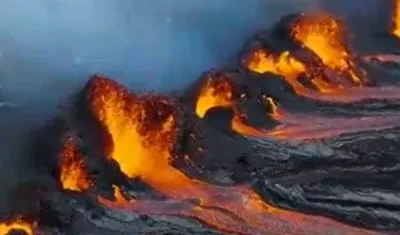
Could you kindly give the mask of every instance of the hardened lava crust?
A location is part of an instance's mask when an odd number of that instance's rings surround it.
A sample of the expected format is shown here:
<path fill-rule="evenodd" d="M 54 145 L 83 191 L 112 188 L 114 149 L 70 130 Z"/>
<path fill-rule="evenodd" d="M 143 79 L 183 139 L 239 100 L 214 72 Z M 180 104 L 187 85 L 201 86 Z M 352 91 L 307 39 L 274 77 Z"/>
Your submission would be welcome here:
<path fill-rule="evenodd" d="M 278 235 L 288 234 L 305 235 L 314 234 L 318 235 L 347 234 L 358 235 L 399 234 L 400 228 L 400 88 L 398 84 L 400 59 L 394 54 L 363 56 L 353 49 L 347 38 L 348 32 L 344 23 L 327 12 L 293 14 L 283 17 L 271 28 L 257 33 L 247 40 L 234 66 L 206 71 L 192 84 L 180 92 L 164 94 L 145 92 L 133 92 L 113 79 L 99 74 L 91 76 L 85 86 L 60 108 L 60 112 L 32 134 L 31 147 L 27 150 L 35 176 L 17 184 L 9 196 L 9 204 L 0 224 L 0 235 L 20 231 L 30 235 L 43 234 L 205 234 Z M 396 30 L 390 31 L 394 39 Z"/>

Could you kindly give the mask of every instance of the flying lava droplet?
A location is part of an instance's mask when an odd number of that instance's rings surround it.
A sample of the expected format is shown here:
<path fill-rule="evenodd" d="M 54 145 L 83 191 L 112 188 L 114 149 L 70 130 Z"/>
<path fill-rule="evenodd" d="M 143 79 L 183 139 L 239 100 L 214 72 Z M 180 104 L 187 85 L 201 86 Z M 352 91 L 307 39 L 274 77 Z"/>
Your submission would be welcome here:
<path fill-rule="evenodd" d="M 149 200 L 125 199 L 120 190 L 114 186 L 116 201 L 98 197 L 98 201 L 106 207 L 124 210 L 140 214 L 185 216 L 197 219 L 221 231 L 231 232 L 239 234 L 265 235 L 298 234 L 326 234 L 331 230 L 353 234 L 376 234 L 373 232 L 348 226 L 323 217 L 305 215 L 276 208 L 264 202 L 260 196 L 246 186 L 223 187 L 192 179 L 171 165 L 173 149 L 176 140 L 178 117 L 175 111 L 176 107 L 174 103 L 159 96 L 137 95 L 132 94 L 115 82 L 106 78 L 96 77 L 89 82 L 87 101 L 95 118 L 100 122 L 110 139 L 104 149 L 105 153 L 119 164 L 123 172 L 130 178 L 138 178 L 158 192 L 166 197 L 166 200 Z"/>

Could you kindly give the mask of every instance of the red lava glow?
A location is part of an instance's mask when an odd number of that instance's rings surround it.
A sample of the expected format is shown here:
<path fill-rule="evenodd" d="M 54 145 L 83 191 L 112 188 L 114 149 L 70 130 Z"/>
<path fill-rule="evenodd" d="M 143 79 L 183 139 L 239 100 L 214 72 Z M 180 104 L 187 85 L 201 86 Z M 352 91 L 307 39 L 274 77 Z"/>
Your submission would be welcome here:
<path fill-rule="evenodd" d="M 303 15 L 298 21 L 293 28 L 292 35 L 296 40 L 300 41 L 302 45 L 310 49 L 319 56 L 325 66 L 339 73 L 339 75 L 343 75 L 348 74 L 353 83 L 359 86 L 363 85 L 363 80 L 361 76 L 357 74 L 354 61 L 353 60 L 349 50 L 343 40 L 343 36 L 344 32 L 343 27 L 338 20 L 327 14 L 321 13 L 319 14 L 313 14 Z"/>
<path fill-rule="evenodd" d="M 185 216 L 197 219 L 221 231 L 252 235 L 311 234 L 330 234 L 334 231 L 345 234 L 376 234 L 376 233 L 361 229 L 348 226 L 323 217 L 305 215 L 272 207 L 263 201 L 257 194 L 247 187 L 240 186 L 230 187 L 216 186 L 190 178 L 174 167 L 170 163 L 177 133 L 177 117 L 173 103 L 157 96 L 140 96 L 132 94 L 112 80 L 98 77 L 90 82 L 87 100 L 94 116 L 103 126 L 110 139 L 104 150 L 109 156 L 119 163 L 122 171 L 131 178 L 137 177 L 168 199 L 160 201 L 148 200 L 126 199 L 115 187 L 115 200 L 109 200 L 98 196 L 98 201 L 108 208 L 143 214 L 158 215 L 170 215 Z"/>
<path fill-rule="evenodd" d="M 20 231 L 27 235 L 35 235 L 34 230 L 36 226 L 36 225 L 25 221 L 21 219 L 14 219 L 16 220 L 12 220 L 5 222 L 0 223 L 0 235 L 7 235 L 14 231 Z"/>
<path fill-rule="evenodd" d="M 351 117 L 347 118 L 341 117 L 323 117 L 308 115 L 288 115 L 285 120 L 280 120 L 284 123 L 273 130 L 249 134 L 251 136 L 264 138 L 267 137 L 284 140 L 303 140 L 318 139 L 336 137 L 344 134 L 348 134 L 371 131 L 377 131 L 397 127 L 400 122 L 400 114 L 382 115 L 372 115 L 361 117 Z"/>
<path fill-rule="evenodd" d="M 62 188 L 66 190 L 81 192 L 90 187 L 91 182 L 86 172 L 84 165 L 83 157 L 80 152 L 75 143 L 73 137 L 69 136 L 66 139 L 64 144 L 60 151 L 59 174 L 59 180 Z"/>
<path fill-rule="evenodd" d="M 361 88 L 355 87 L 346 89 L 346 93 L 337 94 L 333 96 L 326 94 L 310 93 L 310 97 L 317 100 L 326 102 L 345 103 L 351 103 L 364 101 L 369 100 L 386 100 L 395 101 L 400 100 L 400 88 L 395 86 L 387 86 L 383 87 L 367 87 Z"/>
<path fill-rule="evenodd" d="M 393 12 L 392 21 L 391 33 L 397 37 L 400 38 L 400 0 L 394 0 Z"/>

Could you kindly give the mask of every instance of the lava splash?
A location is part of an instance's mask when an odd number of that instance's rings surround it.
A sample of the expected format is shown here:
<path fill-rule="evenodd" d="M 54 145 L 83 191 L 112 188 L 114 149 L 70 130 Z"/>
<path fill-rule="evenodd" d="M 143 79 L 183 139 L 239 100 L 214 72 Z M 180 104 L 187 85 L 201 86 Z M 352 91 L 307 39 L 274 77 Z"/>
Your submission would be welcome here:
<path fill-rule="evenodd" d="M 349 232 L 353 234 L 376 234 L 369 231 L 344 225 L 322 217 L 301 214 L 276 208 L 266 203 L 254 192 L 250 188 L 243 186 L 225 187 L 212 185 L 189 177 L 171 165 L 174 143 L 177 133 L 177 115 L 174 103 L 157 96 L 143 96 L 132 94 L 112 80 L 97 77 L 91 80 L 87 100 L 92 113 L 103 127 L 110 139 L 105 148 L 106 154 L 116 161 L 120 166 L 122 171 L 130 178 L 138 178 L 144 182 L 167 199 L 163 200 L 126 199 L 116 189 L 115 202 L 98 196 L 99 202 L 109 208 L 126 210 L 141 214 L 164 215 L 177 215 L 190 217 L 198 219 L 211 226 L 223 231 L 241 234 L 288 234 L 295 230 L 297 234 L 327 234 L 327 231 L 333 228 L 338 232 Z"/>

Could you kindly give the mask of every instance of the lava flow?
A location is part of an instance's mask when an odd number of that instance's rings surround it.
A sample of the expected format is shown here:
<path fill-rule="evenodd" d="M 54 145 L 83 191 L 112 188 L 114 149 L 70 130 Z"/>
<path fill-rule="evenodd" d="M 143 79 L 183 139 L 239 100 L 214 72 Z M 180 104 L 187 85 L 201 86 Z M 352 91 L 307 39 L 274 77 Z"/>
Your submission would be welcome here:
<path fill-rule="evenodd" d="M 261 50 L 254 51 L 254 52 L 244 60 L 246 67 L 251 71 L 262 74 L 268 72 L 276 74 L 284 77 L 287 82 L 291 85 L 297 94 L 307 96 L 312 92 L 310 89 L 299 81 L 299 77 L 302 73 L 310 77 L 310 82 L 318 92 L 328 94 L 340 92 L 341 88 L 333 85 L 327 82 L 318 75 L 314 75 L 308 72 L 305 64 L 301 62 L 291 55 L 290 52 L 286 51 L 277 56 L 269 53 L 265 50 Z"/>
<path fill-rule="evenodd" d="M 292 35 L 294 39 L 302 43 L 302 45 L 312 50 L 322 61 L 325 66 L 335 71 L 340 75 L 348 74 L 354 84 L 360 86 L 363 84 L 363 80 L 356 70 L 356 67 L 349 50 L 343 40 L 343 26 L 334 18 L 327 14 L 311 14 L 309 15 L 304 15 L 297 21 L 292 30 Z"/>
<path fill-rule="evenodd" d="M 91 183 L 89 178 L 84 167 L 83 157 L 79 151 L 75 142 L 72 136 L 68 136 L 65 141 L 65 142 L 60 151 L 59 176 L 59 182 L 61 183 L 61 187 L 66 190 L 75 191 L 79 192 L 84 190 L 90 187 Z"/>
<path fill-rule="evenodd" d="M 233 92 L 232 85 L 227 78 L 223 77 L 207 77 L 205 83 L 201 88 L 199 92 L 198 98 L 195 105 L 196 106 L 195 110 L 197 115 L 201 118 L 203 118 L 208 110 L 214 107 L 227 107 L 233 105 Z"/>
<path fill-rule="evenodd" d="M 4 235 L 11 234 L 11 232 L 16 231 L 20 231 L 27 235 L 34 235 L 35 233 L 34 234 L 35 225 L 31 223 L 25 221 L 21 219 L 14 219 L 16 220 L 12 220 L 0 223 L 0 235 Z"/>
<path fill-rule="evenodd" d="M 393 9 L 392 24 L 391 33 L 395 36 L 399 38 L 400 38 L 400 0 L 394 0 L 394 5 L 392 9 Z"/>
<path fill-rule="evenodd" d="M 239 113 L 235 107 L 235 103 L 232 96 L 233 92 L 233 87 L 227 78 L 218 78 L 208 77 L 204 84 L 201 86 L 200 91 L 196 100 L 195 112 L 202 119 L 208 110 L 215 107 L 231 107 L 234 112 L 234 116 L 231 121 L 231 129 L 236 132 L 243 135 L 264 138 L 272 138 L 284 140 L 302 140 L 324 138 L 365 131 L 380 130 L 398 126 L 392 123 L 400 123 L 400 115 L 396 114 L 390 115 L 374 115 L 359 117 L 344 118 L 334 117 L 325 117 L 317 115 L 291 114 L 279 107 L 271 97 L 263 96 L 263 100 L 266 106 L 270 107 L 270 112 L 265 115 L 266 118 L 269 117 L 282 123 L 272 130 L 264 130 L 260 128 L 252 127 L 244 122 L 244 114 Z"/>
<path fill-rule="evenodd" d="M 104 152 L 119 164 L 122 171 L 130 178 L 138 178 L 168 199 L 159 201 L 149 200 L 125 199 L 116 189 L 115 202 L 98 196 L 98 201 L 108 208 L 119 209 L 141 214 L 186 216 L 197 219 L 221 231 L 232 232 L 239 234 L 271 235 L 292 234 L 295 230 L 297 234 L 331 234 L 332 230 L 339 233 L 356 234 L 377 234 L 369 231 L 344 225 L 327 218 L 302 214 L 279 209 L 267 204 L 255 193 L 247 187 L 240 186 L 230 187 L 216 186 L 190 178 L 174 167 L 170 163 L 177 133 L 177 115 L 175 111 L 176 107 L 173 103 L 157 96 L 139 96 L 131 94 L 125 89 L 112 80 L 98 77 L 90 81 L 89 90 L 87 100 L 92 113 L 97 120 L 101 123 L 110 139 L 105 145 Z"/>
<path fill-rule="evenodd" d="M 209 76 L 201 86 L 198 94 L 195 100 L 195 112 L 199 118 L 204 118 L 207 111 L 215 107 L 230 107 L 233 111 L 234 116 L 231 121 L 230 125 L 232 129 L 238 133 L 245 135 L 261 135 L 261 133 L 265 135 L 265 133 L 261 131 L 254 127 L 248 125 L 243 121 L 244 115 L 237 110 L 233 96 L 233 86 L 228 77 L 215 77 Z M 270 112 L 266 114 L 273 119 L 278 120 L 284 115 L 277 107 L 275 103 L 272 98 L 264 96 L 263 99 L 271 108 Z"/>

